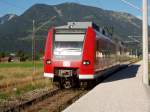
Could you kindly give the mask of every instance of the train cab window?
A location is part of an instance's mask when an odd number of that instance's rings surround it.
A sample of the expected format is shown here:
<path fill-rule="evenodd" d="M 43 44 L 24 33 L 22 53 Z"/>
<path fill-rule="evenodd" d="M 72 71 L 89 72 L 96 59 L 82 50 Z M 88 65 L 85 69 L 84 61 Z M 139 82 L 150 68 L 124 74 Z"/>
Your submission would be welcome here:
<path fill-rule="evenodd" d="M 54 57 L 55 59 L 68 60 L 76 60 L 81 59 L 82 51 L 83 44 L 84 38 L 84 34 L 55 34 L 54 43 Z"/>

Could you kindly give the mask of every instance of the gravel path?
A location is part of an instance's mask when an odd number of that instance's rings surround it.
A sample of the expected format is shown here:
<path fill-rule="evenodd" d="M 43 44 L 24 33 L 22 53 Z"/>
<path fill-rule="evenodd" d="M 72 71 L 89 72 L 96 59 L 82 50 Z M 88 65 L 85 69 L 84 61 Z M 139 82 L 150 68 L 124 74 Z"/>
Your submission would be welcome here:
<path fill-rule="evenodd" d="M 64 112 L 150 112 L 150 87 L 147 87 L 142 84 L 142 66 L 140 66 L 142 62 L 138 62 L 138 63 L 132 65 L 127 68 L 120 71 L 110 77 L 102 83 L 97 86 L 91 91 L 84 96 L 82 97 L 73 104 L 67 108 Z"/>

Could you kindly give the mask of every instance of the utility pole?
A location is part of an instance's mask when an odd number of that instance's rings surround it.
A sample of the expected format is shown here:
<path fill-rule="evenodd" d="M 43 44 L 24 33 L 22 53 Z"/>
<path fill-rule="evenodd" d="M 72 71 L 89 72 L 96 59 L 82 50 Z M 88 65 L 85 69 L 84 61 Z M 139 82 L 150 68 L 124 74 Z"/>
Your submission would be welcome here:
<path fill-rule="evenodd" d="M 35 73 L 36 75 L 36 60 L 35 62 L 36 58 L 36 43 L 35 34 L 43 27 L 50 22 L 56 18 L 56 16 L 54 16 L 50 18 L 51 19 L 45 22 L 41 25 L 35 29 L 35 20 L 33 20 L 32 25 L 33 29 L 32 27 L 32 56 L 33 68 L 33 72 L 32 77 L 34 78 Z"/>
<path fill-rule="evenodd" d="M 143 4 L 143 6 L 142 10 L 131 3 L 125 0 L 119 0 L 126 4 L 132 7 L 133 8 L 138 9 L 136 10 L 142 11 L 143 15 L 143 82 L 146 86 L 147 85 L 149 84 L 148 77 L 148 0 L 142 0 Z"/>
<path fill-rule="evenodd" d="M 138 50 L 136 48 L 136 53 L 135 54 L 137 59 L 138 57 Z"/>
<path fill-rule="evenodd" d="M 131 57 L 133 57 L 133 53 L 132 52 L 133 52 L 131 48 L 130 52 L 131 52 Z"/>
<path fill-rule="evenodd" d="M 33 20 L 33 26 L 32 39 L 32 54 L 33 68 L 33 76 L 34 76 L 36 72 L 36 68 L 35 57 L 36 56 L 35 53 L 36 53 L 35 50 L 35 20 Z"/>
<path fill-rule="evenodd" d="M 149 81 L 148 80 L 148 0 L 143 0 L 143 83 L 146 85 L 148 85 Z"/>

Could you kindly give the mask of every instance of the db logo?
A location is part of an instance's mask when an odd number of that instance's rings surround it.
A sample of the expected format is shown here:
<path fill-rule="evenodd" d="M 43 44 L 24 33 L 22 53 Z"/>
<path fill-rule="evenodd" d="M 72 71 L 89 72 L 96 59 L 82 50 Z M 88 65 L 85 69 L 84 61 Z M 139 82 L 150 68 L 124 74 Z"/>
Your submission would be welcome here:
<path fill-rule="evenodd" d="M 63 66 L 70 67 L 70 61 L 64 61 L 63 64 Z"/>

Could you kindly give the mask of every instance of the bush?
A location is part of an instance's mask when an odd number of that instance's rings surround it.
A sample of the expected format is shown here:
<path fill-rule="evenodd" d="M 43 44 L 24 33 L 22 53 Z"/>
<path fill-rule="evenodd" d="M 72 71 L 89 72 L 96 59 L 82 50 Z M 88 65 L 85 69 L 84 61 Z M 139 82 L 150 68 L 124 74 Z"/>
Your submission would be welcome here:
<path fill-rule="evenodd" d="M 22 62 L 27 60 L 29 57 L 24 53 L 26 52 L 20 50 L 18 51 L 16 56 L 19 57 L 20 57 L 20 61 Z"/>

